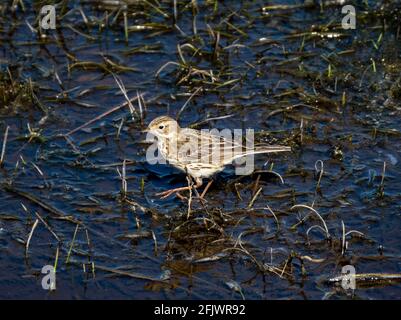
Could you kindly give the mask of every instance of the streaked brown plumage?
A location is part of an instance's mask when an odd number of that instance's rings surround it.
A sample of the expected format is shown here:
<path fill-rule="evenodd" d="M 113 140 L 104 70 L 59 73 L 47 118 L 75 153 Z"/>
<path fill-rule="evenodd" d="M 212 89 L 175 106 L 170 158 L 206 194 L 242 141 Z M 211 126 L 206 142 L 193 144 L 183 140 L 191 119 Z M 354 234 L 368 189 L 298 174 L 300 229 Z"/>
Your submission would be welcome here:
<path fill-rule="evenodd" d="M 239 143 L 211 133 L 188 128 L 181 128 L 175 120 L 167 116 L 161 116 L 151 121 L 146 130 L 156 136 L 158 140 L 158 149 L 164 159 L 173 166 L 185 172 L 195 180 L 197 189 L 202 185 L 202 178 L 208 178 L 221 171 L 235 160 L 248 155 L 264 153 L 270 153 L 291 151 L 291 147 L 277 145 L 265 146 L 260 146 L 253 148 L 248 148 Z M 183 187 L 165 191 L 158 194 L 164 198 L 169 196 L 174 193 L 178 193 L 180 191 L 187 190 L 191 187 Z M 210 184 L 208 184 L 201 196 L 203 196 Z"/>

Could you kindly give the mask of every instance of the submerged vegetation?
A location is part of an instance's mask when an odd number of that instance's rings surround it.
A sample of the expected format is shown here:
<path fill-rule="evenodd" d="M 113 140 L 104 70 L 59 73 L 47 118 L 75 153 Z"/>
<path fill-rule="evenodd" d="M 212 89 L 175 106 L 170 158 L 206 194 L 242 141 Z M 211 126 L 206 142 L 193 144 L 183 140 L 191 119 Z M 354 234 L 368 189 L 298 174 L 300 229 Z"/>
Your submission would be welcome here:
<path fill-rule="evenodd" d="M 308 1 L 185 1 L 145 0 L 55 1 L 57 15 L 55 31 L 42 29 L 40 11 L 48 1 L 9 0 L 0 4 L 0 268 L 5 271 L 0 276 L 1 298 L 85 297 L 92 298 L 211 298 L 260 299 L 281 298 L 312 299 L 357 298 L 400 298 L 400 238 L 401 84 L 401 4 L 397 1 L 348 1 L 356 7 L 356 29 L 344 30 L 341 25 L 343 0 Z M 199 200 L 196 190 L 187 193 L 184 201 L 177 198 L 161 200 L 154 195 L 162 190 L 188 184 L 186 178 L 168 166 L 147 164 L 146 159 L 147 144 L 142 131 L 153 118 L 162 115 L 174 116 L 185 128 L 254 128 L 258 142 L 289 145 L 294 152 L 284 155 L 255 157 L 257 170 L 250 176 L 236 176 L 229 170 L 218 175 L 203 201 Z M 44 265 L 53 265 L 57 276 L 57 289 L 50 293 L 40 288 L 41 270 Z M 341 288 L 341 269 L 349 264 L 356 269 L 356 291 Z"/>

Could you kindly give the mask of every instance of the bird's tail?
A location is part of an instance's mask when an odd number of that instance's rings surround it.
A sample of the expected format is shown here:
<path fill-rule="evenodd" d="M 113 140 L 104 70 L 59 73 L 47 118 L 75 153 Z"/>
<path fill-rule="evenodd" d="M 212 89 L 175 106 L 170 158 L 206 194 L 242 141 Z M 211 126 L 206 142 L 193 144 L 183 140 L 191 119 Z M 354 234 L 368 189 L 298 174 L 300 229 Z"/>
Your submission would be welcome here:
<path fill-rule="evenodd" d="M 278 145 L 268 145 L 266 146 L 255 146 L 254 148 L 245 150 L 242 153 L 235 155 L 233 160 L 250 155 L 260 154 L 269 153 L 285 152 L 289 152 L 291 151 L 291 147 Z"/>

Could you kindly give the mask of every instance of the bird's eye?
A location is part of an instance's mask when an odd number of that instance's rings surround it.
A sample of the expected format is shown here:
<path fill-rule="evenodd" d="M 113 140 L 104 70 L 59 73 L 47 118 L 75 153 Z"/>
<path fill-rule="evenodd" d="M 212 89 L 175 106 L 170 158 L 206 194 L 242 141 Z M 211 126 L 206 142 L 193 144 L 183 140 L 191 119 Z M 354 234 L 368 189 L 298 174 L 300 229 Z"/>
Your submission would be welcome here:
<path fill-rule="evenodd" d="M 160 130 L 164 129 L 164 127 L 165 126 L 161 125 L 159 127 Z"/>

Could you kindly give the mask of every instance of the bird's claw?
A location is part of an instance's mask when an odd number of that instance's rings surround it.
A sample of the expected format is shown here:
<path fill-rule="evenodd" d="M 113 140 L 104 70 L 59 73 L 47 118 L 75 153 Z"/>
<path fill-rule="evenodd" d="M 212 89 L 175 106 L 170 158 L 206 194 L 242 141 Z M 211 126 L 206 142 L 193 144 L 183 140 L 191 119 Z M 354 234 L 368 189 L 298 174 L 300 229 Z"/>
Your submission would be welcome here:
<path fill-rule="evenodd" d="M 162 200 L 167 198 L 171 195 L 175 193 L 176 196 L 182 200 L 186 200 L 187 198 L 181 195 L 178 191 L 172 190 L 166 190 L 168 191 L 159 192 L 161 193 L 156 193 L 156 196 L 160 196 L 160 200 L 161 198 Z"/>
<path fill-rule="evenodd" d="M 168 197 L 174 193 L 176 191 L 172 190 L 166 190 L 168 191 L 159 192 L 161 193 L 156 193 L 156 196 L 160 196 L 160 199 L 164 199 Z"/>

